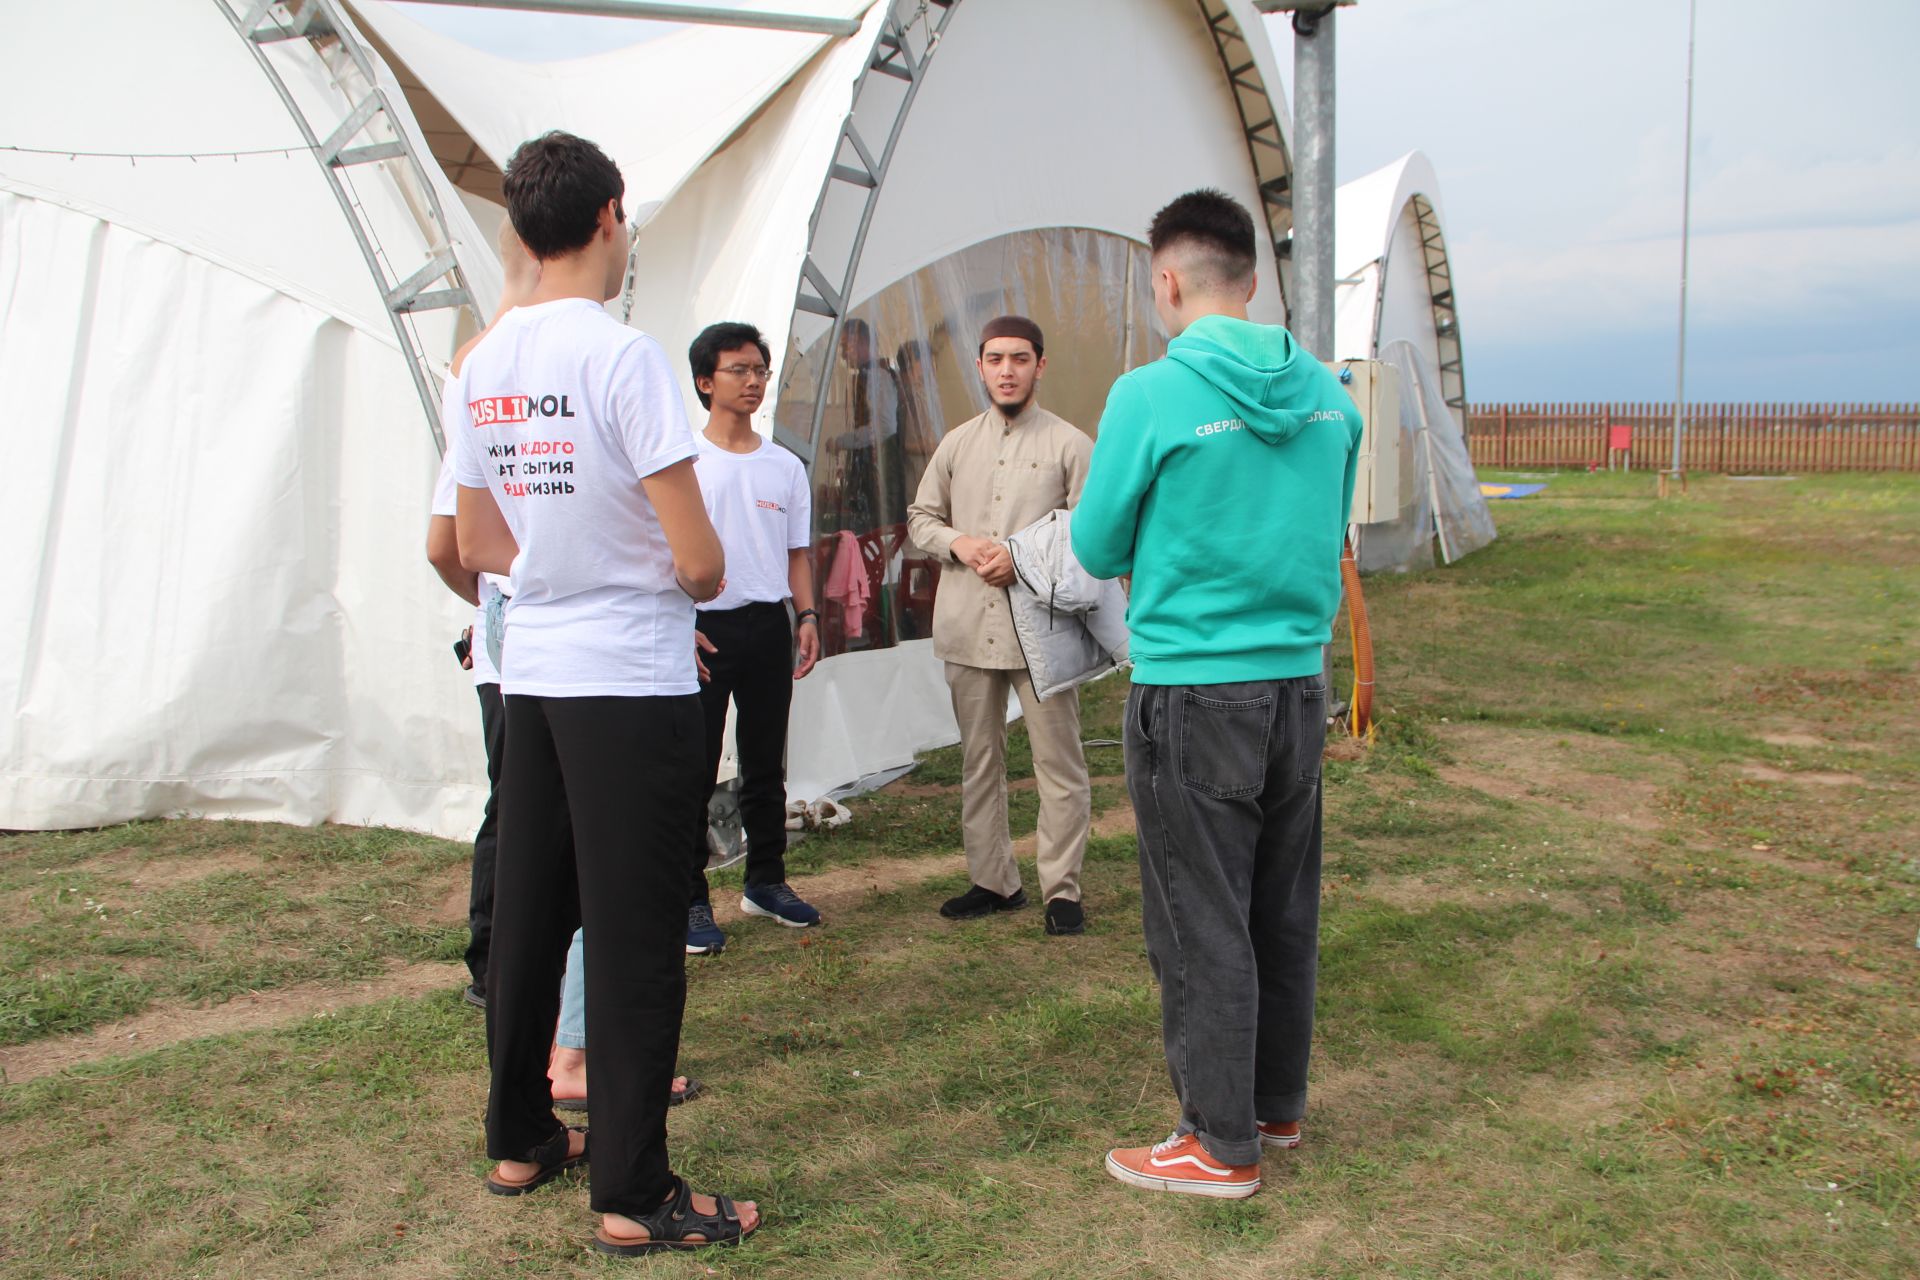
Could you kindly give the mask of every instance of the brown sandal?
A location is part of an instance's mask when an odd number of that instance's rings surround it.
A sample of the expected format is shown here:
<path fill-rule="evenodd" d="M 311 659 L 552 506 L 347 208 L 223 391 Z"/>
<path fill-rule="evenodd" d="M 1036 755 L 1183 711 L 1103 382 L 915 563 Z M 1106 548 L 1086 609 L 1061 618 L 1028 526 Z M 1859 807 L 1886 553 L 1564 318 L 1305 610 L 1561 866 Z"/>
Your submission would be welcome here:
<path fill-rule="evenodd" d="M 510 1181 L 498 1177 L 497 1170 L 485 1179 L 487 1190 L 493 1194 L 503 1196 L 518 1196 L 532 1191 L 571 1169 L 588 1165 L 590 1152 L 590 1137 L 584 1142 L 579 1156 L 570 1155 L 570 1134 L 577 1133 L 587 1136 L 587 1129 L 579 1126 L 566 1126 L 530 1154 L 528 1161 L 539 1166 L 534 1174 L 522 1181 Z"/>

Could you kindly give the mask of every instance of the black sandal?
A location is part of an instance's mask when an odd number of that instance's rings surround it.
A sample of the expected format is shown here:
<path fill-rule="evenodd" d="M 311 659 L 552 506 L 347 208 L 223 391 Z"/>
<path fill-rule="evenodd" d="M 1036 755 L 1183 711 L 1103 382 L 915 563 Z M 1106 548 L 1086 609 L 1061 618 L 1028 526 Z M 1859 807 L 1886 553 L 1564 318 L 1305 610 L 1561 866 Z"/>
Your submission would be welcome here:
<path fill-rule="evenodd" d="M 717 1245 L 736 1245 L 755 1228 L 743 1230 L 733 1201 L 727 1196 L 714 1196 L 716 1213 L 702 1214 L 693 1209 L 691 1188 L 684 1179 L 675 1176 L 673 1193 L 649 1215 L 625 1215 L 646 1228 L 649 1234 L 646 1239 L 622 1240 L 608 1236 L 603 1225 L 595 1230 L 594 1249 L 615 1256 L 638 1256 L 661 1250 L 685 1250 Z M 686 1237 L 698 1234 L 705 1238 L 692 1241 Z"/>
<path fill-rule="evenodd" d="M 576 1132 L 587 1136 L 587 1128 L 578 1126 L 566 1126 L 530 1154 L 528 1161 L 539 1166 L 537 1172 L 525 1181 L 517 1182 L 502 1181 L 494 1174 L 489 1174 L 485 1181 L 487 1189 L 492 1194 L 503 1196 L 518 1196 L 532 1191 L 571 1169 L 588 1165 L 590 1152 L 590 1136 L 578 1156 L 570 1156 L 570 1135 Z"/>

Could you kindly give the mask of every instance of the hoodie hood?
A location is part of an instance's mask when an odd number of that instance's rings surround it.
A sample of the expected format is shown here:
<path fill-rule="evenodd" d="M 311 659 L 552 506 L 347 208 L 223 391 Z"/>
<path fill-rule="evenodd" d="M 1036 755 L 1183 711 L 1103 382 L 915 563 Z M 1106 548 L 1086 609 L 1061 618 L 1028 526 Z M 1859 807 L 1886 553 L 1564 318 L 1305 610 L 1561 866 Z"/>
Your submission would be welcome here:
<path fill-rule="evenodd" d="M 1234 405 L 1249 429 L 1268 443 L 1284 443 L 1326 411 L 1326 372 L 1317 359 L 1281 327 L 1214 315 L 1198 319 L 1168 345 L 1167 359 L 1188 368 L 1212 385 Z"/>

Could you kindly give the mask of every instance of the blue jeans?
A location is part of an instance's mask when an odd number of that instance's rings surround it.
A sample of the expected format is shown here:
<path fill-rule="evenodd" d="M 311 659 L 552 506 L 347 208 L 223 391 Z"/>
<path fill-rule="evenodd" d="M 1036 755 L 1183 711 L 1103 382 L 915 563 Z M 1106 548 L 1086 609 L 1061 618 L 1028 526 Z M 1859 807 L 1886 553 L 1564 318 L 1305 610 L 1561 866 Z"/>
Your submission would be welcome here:
<path fill-rule="evenodd" d="M 585 1049 L 586 1043 L 584 929 L 575 930 L 567 957 L 562 986 L 562 999 L 556 1041 L 562 1048 Z"/>

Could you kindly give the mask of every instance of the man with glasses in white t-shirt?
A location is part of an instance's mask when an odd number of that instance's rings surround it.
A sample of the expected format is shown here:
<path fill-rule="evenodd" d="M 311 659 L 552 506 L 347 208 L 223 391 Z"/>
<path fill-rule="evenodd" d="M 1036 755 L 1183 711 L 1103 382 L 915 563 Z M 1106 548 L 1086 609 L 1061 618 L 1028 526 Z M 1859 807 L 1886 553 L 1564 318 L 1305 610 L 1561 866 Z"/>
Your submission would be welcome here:
<path fill-rule="evenodd" d="M 508 748 L 503 766 L 487 1020 L 492 1077 L 486 1123 L 492 1193 L 519 1196 L 588 1161 L 587 1135 L 556 1118 L 547 1067 L 569 939 L 585 925 L 588 1069 L 595 1082 L 592 1205 L 602 1216 L 593 1247 L 617 1255 L 738 1241 L 760 1223 L 755 1204 L 693 1194 L 668 1164 L 666 1117 L 685 1004 L 686 860 L 705 745 L 694 655 L 694 606 L 721 591 L 725 561 L 694 476 L 695 442 L 670 364 L 656 341 L 611 319 L 603 304 L 619 293 L 628 253 L 620 171 L 593 143 L 555 131 L 520 146 L 502 181 L 514 228 L 541 268 L 531 299 L 502 318 L 468 357 L 448 429 L 459 487 L 456 532 L 464 568 L 510 575 L 502 675 Z"/>
<path fill-rule="evenodd" d="M 698 442 L 697 472 L 708 511 L 727 555 L 728 584 L 720 596 L 699 607 L 696 636 L 708 744 L 703 796 L 709 798 L 717 779 L 729 700 L 735 707 L 740 810 L 747 846 L 742 912 L 798 928 L 817 926 L 821 915 L 785 882 L 785 754 L 794 682 L 810 673 L 820 654 L 810 549 L 811 495 L 805 469 L 795 454 L 756 433 L 750 420 L 764 399 L 770 376 L 770 350 L 756 326 L 725 322 L 707 327 L 690 346 L 689 356 L 696 392 L 710 416 Z M 714 954 L 724 948 L 725 936 L 714 921 L 705 873 L 707 843 L 702 829 L 692 845 L 693 889 L 686 944 L 688 954 Z"/>

